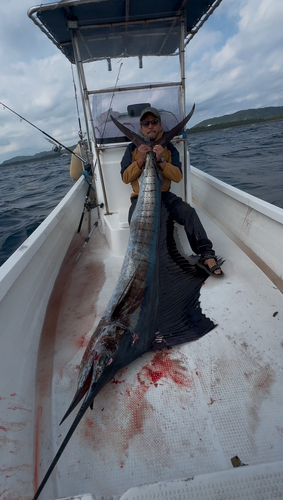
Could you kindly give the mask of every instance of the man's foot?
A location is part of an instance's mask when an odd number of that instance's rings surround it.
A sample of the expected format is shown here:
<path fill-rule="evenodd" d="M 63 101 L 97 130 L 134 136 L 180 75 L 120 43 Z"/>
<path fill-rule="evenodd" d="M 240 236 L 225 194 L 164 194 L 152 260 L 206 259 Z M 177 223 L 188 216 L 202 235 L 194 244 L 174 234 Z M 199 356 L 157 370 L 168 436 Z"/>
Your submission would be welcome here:
<path fill-rule="evenodd" d="M 213 274 L 217 275 L 221 275 L 222 273 L 220 266 L 218 266 L 216 260 L 213 258 L 209 258 L 203 262 L 204 266 L 207 266 L 212 273 Z"/>
<path fill-rule="evenodd" d="M 220 266 L 224 263 L 223 259 L 221 259 L 211 256 L 206 257 L 200 257 L 197 263 L 198 266 L 204 270 L 210 275 L 217 277 L 224 275 L 223 271 L 222 271 Z"/>

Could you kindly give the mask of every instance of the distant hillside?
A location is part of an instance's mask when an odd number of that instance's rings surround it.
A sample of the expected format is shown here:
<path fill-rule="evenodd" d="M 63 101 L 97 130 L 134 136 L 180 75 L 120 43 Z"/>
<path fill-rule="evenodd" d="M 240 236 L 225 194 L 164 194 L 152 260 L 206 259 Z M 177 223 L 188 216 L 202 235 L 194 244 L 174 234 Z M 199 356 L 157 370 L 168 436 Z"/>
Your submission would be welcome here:
<path fill-rule="evenodd" d="M 50 151 L 46 151 L 39 153 L 37 153 L 31 156 L 17 156 L 10 159 L 4 161 L 0 166 L 4 166 L 13 165 L 21 163 L 28 163 L 34 161 L 40 161 L 46 159 L 56 158 L 61 156 L 63 154 L 69 154 L 69 151 L 62 149 L 60 153 L 58 152 Z M 76 145 L 75 145 L 68 148 L 72 150 L 75 149 Z"/>
<path fill-rule="evenodd" d="M 189 134 L 219 129 L 238 126 L 245 125 L 279 119 L 283 119 L 283 106 L 279 106 L 277 107 L 270 107 L 254 109 L 243 110 L 236 112 L 232 114 L 226 115 L 205 120 L 196 125 L 188 130 Z"/>

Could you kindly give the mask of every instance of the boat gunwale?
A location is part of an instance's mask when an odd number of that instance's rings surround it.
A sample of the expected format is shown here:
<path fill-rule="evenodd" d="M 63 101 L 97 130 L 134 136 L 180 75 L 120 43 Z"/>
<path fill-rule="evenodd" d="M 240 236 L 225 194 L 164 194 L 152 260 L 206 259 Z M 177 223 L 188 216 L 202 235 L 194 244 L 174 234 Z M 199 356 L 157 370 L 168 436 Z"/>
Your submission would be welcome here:
<path fill-rule="evenodd" d="M 0 268 L 0 303 L 6 295 L 17 279 L 41 247 L 56 226 L 58 222 L 63 216 L 63 211 L 71 204 L 76 193 L 84 183 L 84 178 L 82 175 L 79 180 L 71 188 L 60 202 L 34 231 L 19 247 L 7 260 Z"/>
<path fill-rule="evenodd" d="M 283 209 L 265 201 L 251 194 L 245 192 L 214 177 L 207 173 L 191 165 L 190 168 L 192 173 L 197 177 L 203 180 L 208 184 L 219 190 L 238 201 L 264 215 L 279 223 L 283 224 Z"/>

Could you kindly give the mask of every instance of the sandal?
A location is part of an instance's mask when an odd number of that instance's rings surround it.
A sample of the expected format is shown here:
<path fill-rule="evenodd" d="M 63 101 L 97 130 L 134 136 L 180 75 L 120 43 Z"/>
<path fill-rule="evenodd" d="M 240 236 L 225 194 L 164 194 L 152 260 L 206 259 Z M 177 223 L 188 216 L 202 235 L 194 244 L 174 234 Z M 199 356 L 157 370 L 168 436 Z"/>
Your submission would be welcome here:
<path fill-rule="evenodd" d="M 200 257 L 197 263 L 197 266 L 204 270 L 210 275 L 216 277 L 220 277 L 224 275 L 223 271 L 222 271 L 220 266 L 226 261 L 222 259 L 223 258 L 213 255 L 205 255 L 207 256 Z M 210 268 L 207 264 L 204 264 L 204 262 L 209 259 L 214 259 L 216 262 L 216 264 Z M 220 274 L 215 274 L 216 269 L 217 270 L 220 269 Z"/>

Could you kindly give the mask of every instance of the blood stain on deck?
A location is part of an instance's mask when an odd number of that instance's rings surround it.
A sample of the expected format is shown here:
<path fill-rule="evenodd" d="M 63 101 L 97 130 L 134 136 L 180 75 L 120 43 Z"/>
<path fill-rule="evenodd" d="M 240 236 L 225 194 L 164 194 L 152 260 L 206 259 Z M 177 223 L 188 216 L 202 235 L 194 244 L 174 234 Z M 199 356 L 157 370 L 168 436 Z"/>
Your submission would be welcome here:
<path fill-rule="evenodd" d="M 131 390 L 132 397 L 127 399 L 127 406 L 131 412 L 131 416 L 129 437 L 130 439 L 143 431 L 143 426 L 150 413 L 154 412 L 154 409 L 147 399 L 146 395 L 151 386 L 158 387 L 160 381 L 164 379 L 182 388 L 191 389 L 194 385 L 194 381 L 188 374 L 187 369 L 183 364 L 181 359 L 177 359 L 171 358 L 168 352 L 161 351 L 156 353 L 152 359 L 146 364 L 142 368 L 137 375 L 138 385 L 134 384 Z"/>
<path fill-rule="evenodd" d="M 137 376 L 138 380 L 143 384 L 145 379 L 152 383 L 156 385 L 158 381 L 162 378 L 164 378 L 175 383 L 177 385 L 183 387 L 191 387 L 194 383 L 192 378 L 188 376 L 187 368 L 183 364 L 181 359 L 172 359 L 167 352 L 160 351 L 156 353 L 152 360 L 146 365 L 142 369 Z"/>
<path fill-rule="evenodd" d="M 128 376 L 134 375 L 131 382 L 127 382 L 127 367 L 120 371 L 101 392 L 94 402 L 94 411 L 89 413 L 83 420 L 80 430 L 80 435 L 86 445 L 91 447 L 94 452 L 99 454 L 100 459 L 106 463 L 109 449 L 116 455 L 119 468 L 121 463 L 126 464 L 126 459 L 133 450 L 143 460 L 149 453 L 155 456 L 156 441 L 164 424 L 162 412 L 157 413 L 151 399 L 154 395 L 151 391 L 161 390 L 166 392 L 168 386 L 174 387 L 174 394 L 178 395 L 178 387 L 182 394 L 189 392 L 194 388 L 194 380 L 183 359 L 181 353 L 179 358 L 174 358 L 170 352 L 159 351 L 152 356 L 140 369 L 137 373 L 133 374 L 132 367 Z M 170 455 L 166 438 L 159 445 L 163 451 L 154 458 L 165 466 Z"/>

